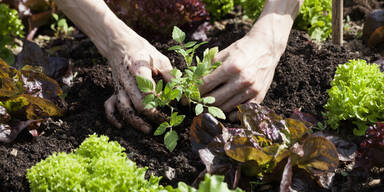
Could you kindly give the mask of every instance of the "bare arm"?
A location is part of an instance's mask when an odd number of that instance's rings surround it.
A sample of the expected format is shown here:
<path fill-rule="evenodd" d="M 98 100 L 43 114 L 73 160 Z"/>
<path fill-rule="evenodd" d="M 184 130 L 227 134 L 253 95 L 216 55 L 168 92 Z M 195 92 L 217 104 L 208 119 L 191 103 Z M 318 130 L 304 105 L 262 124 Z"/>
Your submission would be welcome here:
<path fill-rule="evenodd" d="M 96 46 L 101 54 L 106 57 L 111 68 L 114 81 L 115 93 L 105 103 L 106 114 L 111 123 L 120 128 L 122 124 L 115 116 L 115 111 L 120 113 L 121 117 L 125 122 L 138 129 L 146 133 L 151 132 L 151 126 L 140 117 L 141 113 L 155 122 L 157 122 L 165 117 L 155 109 L 145 110 L 142 102 L 143 96 L 137 87 L 135 79 L 135 75 L 140 75 L 152 80 L 152 73 L 160 73 L 167 81 L 171 78 L 170 71 L 172 68 L 168 59 L 158 51 L 147 41 L 136 33 L 121 21 L 109 8 L 103 0 L 54 0 L 59 8 L 88 36 Z"/>
<path fill-rule="evenodd" d="M 242 103 L 251 101 L 261 103 L 265 96 L 273 79 L 275 68 L 281 56 L 285 49 L 293 22 L 298 13 L 299 9 L 304 0 L 266 0 L 264 8 L 259 18 L 250 31 L 242 38 L 217 54 L 214 60 L 222 61 L 222 65 L 211 74 L 204 78 L 204 84 L 201 88 L 202 95 L 209 95 L 216 98 L 215 105 L 220 107 L 226 112 L 232 112 L 237 105 Z"/>

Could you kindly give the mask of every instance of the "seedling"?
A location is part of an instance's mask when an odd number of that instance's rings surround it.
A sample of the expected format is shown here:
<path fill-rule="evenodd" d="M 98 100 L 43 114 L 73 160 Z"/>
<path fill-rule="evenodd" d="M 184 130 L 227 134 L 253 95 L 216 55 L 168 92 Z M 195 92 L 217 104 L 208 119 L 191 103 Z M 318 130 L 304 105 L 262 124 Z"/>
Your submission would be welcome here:
<path fill-rule="evenodd" d="M 65 18 L 60 18 L 58 14 L 54 13 L 52 15 L 53 19 L 54 17 L 55 22 L 50 26 L 51 28 L 54 32 L 55 37 L 65 38 L 70 36 L 74 31 L 74 29 L 72 26 L 68 26 L 67 22 Z"/>
<path fill-rule="evenodd" d="M 189 106 L 193 103 L 195 105 L 194 109 L 196 116 L 202 113 L 206 109 L 212 115 L 220 119 L 226 119 L 225 115 L 222 110 L 217 107 L 209 105 L 215 103 L 215 98 L 208 96 L 202 98 L 200 93 L 198 87 L 203 84 L 202 78 L 220 65 L 220 62 L 213 62 L 213 58 L 218 51 L 217 47 L 205 50 L 203 56 L 202 60 L 196 55 L 196 65 L 192 65 L 196 48 L 207 42 L 198 43 L 194 41 L 184 43 L 185 37 L 185 33 L 175 26 L 173 30 L 172 37 L 179 44 L 169 48 L 184 57 L 187 67 L 183 74 L 179 69 L 175 68 L 170 72 L 174 78 L 169 82 L 164 85 L 163 81 L 161 80 L 156 83 L 155 88 L 150 79 L 137 75 L 136 78 L 137 84 L 140 90 L 145 94 L 147 94 L 143 101 L 146 110 L 147 109 L 167 106 L 171 110 L 171 114 L 167 121 L 160 124 L 154 133 L 154 135 L 162 135 L 168 130 L 164 137 L 164 145 L 172 152 L 177 145 L 178 135 L 174 128 L 182 123 L 186 115 L 180 115 L 170 103 L 175 100 L 179 102 L 184 94 Z"/>

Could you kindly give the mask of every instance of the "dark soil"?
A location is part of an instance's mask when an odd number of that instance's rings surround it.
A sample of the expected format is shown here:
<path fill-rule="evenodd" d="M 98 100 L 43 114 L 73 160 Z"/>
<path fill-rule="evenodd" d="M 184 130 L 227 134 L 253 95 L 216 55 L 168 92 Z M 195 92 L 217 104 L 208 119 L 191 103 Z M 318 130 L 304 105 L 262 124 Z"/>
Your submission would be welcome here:
<path fill-rule="evenodd" d="M 145 135 L 129 127 L 118 129 L 114 128 L 105 118 L 103 103 L 113 92 L 111 77 L 111 72 L 105 60 L 98 54 L 97 50 L 88 38 L 80 35 L 73 40 L 67 40 L 59 43 L 61 48 L 57 55 L 69 58 L 74 62 L 74 69 L 77 73 L 73 87 L 69 89 L 66 99 L 68 106 L 68 112 L 62 117 L 53 119 L 44 124 L 47 128 L 42 136 L 33 137 L 26 131 L 20 134 L 17 140 L 10 144 L 0 144 L 0 191 L 30 191 L 25 175 L 28 168 L 55 152 L 69 152 L 73 150 L 90 134 L 94 133 L 107 135 L 112 140 L 118 141 L 126 150 L 128 157 L 142 167 L 148 167 L 148 174 L 163 176 L 165 171 L 170 168 L 174 168 L 176 172 L 176 179 L 170 180 L 163 178 L 162 184 L 170 184 L 175 186 L 180 181 L 191 184 L 196 176 L 204 169 L 204 165 L 200 162 L 198 155 L 192 153 L 188 132 L 191 118 L 185 124 L 185 128 L 178 130 L 181 138 L 174 152 L 168 152 L 163 143 L 162 137 L 157 137 L 150 135 Z M 354 58 L 363 58 L 371 62 L 380 57 L 366 50 L 364 53 L 352 51 L 346 48 L 332 45 L 328 43 L 318 45 L 309 40 L 305 33 L 293 30 L 290 36 L 287 48 L 280 61 L 275 73 L 274 80 L 263 104 L 274 109 L 277 113 L 288 115 L 295 109 L 299 107 L 302 111 L 311 113 L 321 120 L 322 107 L 327 99 L 326 90 L 330 88 L 330 83 L 337 65 Z M 229 18 L 224 30 L 214 30 L 211 35 L 209 46 L 218 45 L 221 50 L 236 40 L 242 37 L 250 27 L 250 23 L 242 23 L 234 24 Z M 169 57 L 172 63 L 181 63 L 180 57 L 167 50 L 170 43 L 153 43 L 159 50 Z M 341 179 L 335 185 L 334 190 L 360 191 L 362 182 L 346 186 L 347 179 Z"/>

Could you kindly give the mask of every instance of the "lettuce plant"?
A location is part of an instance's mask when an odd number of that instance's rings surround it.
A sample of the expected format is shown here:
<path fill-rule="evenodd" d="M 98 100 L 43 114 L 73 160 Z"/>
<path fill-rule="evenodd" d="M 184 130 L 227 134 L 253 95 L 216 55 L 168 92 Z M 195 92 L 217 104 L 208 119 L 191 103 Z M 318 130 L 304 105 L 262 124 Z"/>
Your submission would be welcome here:
<path fill-rule="evenodd" d="M 324 107 L 327 111 L 325 114 L 327 121 L 331 128 L 336 129 L 339 127 L 340 121 L 345 120 L 350 120 L 358 127 L 353 130 L 353 134 L 360 136 L 364 135 L 369 125 L 381 120 L 384 120 L 384 74 L 380 70 L 378 66 L 374 64 L 370 65 L 364 60 L 350 60 L 350 61 L 337 67 L 333 81 L 331 83 L 331 87 L 328 91 L 329 99 Z"/>
<path fill-rule="evenodd" d="M 82 143 L 73 153 L 55 153 L 50 156 L 29 169 L 26 176 L 30 184 L 30 188 L 32 192 L 49 191 L 54 192 L 79 191 L 104 191 L 125 192 L 129 191 L 152 192 L 212 192 L 220 191 L 225 192 L 241 192 L 241 189 L 233 190 L 229 190 L 222 176 L 215 176 L 206 175 L 203 181 L 199 184 L 199 188 L 196 189 L 180 181 L 177 189 L 170 186 L 165 187 L 159 184 L 161 177 L 151 175 L 148 180 L 144 179 L 147 168 L 138 168 L 135 163 L 127 158 L 123 148 L 115 141 L 109 141 L 108 136 L 98 136 L 94 134 L 82 142 Z"/>
<path fill-rule="evenodd" d="M 173 151 L 177 144 L 178 136 L 174 128 L 182 123 L 186 115 L 179 115 L 175 108 L 170 103 L 175 100 L 179 102 L 183 95 L 184 95 L 189 105 L 194 104 L 195 114 L 198 115 L 202 113 L 205 109 L 214 116 L 221 119 L 226 119 L 225 115 L 220 108 L 209 105 L 215 102 L 215 98 L 210 96 L 202 98 L 198 88 L 202 83 L 202 77 L 208 74 L 221 63 L 215 62 L 211 62 L 218 51 L 217 47 L 205 50 L 202 61 L 199 57 L 196 57 L 196 66 L 192 65 L 195 52 L 196 49 L 206 42 L 198 43 L 193 41 L 191 42 L 184 43 L 185 37 L 185 33 L 175 26 L 172 35 L 173 39 L 179 44 L 169 48 L 169 50 L 173 50 L 183 56 L 186 63 L 187 67 L 183 74 L 179 69 L 175 68 L 170 72 L 174 78 L 169 82 L 164 85 L 162 80 L 157 82 L 155 88 L 150 80 L 138 75 L 136 76 L 136 80 L 138 87 L 143 93 L 147 94 L 143 101 L 146 109 L 166 106 L 170 108 L 171 114 L 168 121 L 161 123 L 159 127 L 155 131 L 154 135 L 162 135 L 168 130 L 164 137 L 165 146 L 171 151 Z"/>
<path fill-rule="evenodd" d="M 361 167 L 365 171 L 364 173 L 366 174 L 366 178 L 368 178 L 368 173 L 370 169 L 374 166 L 379 167 L 384 167 L 384 159 L 382 158 L 384 155 L 384 122 L 377 122 L 377 123 L 369 127 L 366 132 L 364 136 L 364 138 L 360 145 L 360 149 L 358 153 L 357 160 L 357 167 Z"/>
<path fill-rule="evenodd" d="M 14 46 L 14 41 L 12 40 L 16 37 L 22 37 L 23 35 L 23 30 L 24 26 L 23 26 L 21 21 L 18 17 L 18 14 L 16 10 L 12 9 L 9 8 L 6 4 L 0 3 L 0 58 L 2 59 L 9 64 L 13 64 L 14 60 L 14 58 L 13 53 L 5 46 Z"/>
<path fill-rule="evenodd" d="M 225 175 L 226 179 L 230 186 L 235 187 L 241 178 L 241 175 L 267 177 L 279 170 L 279 167 L 286 167 L 281 182 L 281 188 L 290 188 L 292 177 L 292 167 L 296 166 L 305 170 L 312 176 L 321 175 L 325 176 L 337 168 L 339 160 L 337 151 L 334 145 L 324 137 L 309 134 L 308 122 L 305 122 L 290 118 L 283 118 L 267 108 L 254 103 L 239 105 L 239 115 L 241 122 L 241 127 L 237 128 L 229 128 L 225 127 L 212 116 L 206 113 L 194 118 L 191 128 L 191 139 L 193 150 L 199 153 L 200 157 L 206 168 L 205 172 L 212 174 L 220 174 Z"/>
<path fill-rule="evenodd" d="M 227 14 L 233 9 L 234 5 L 234 0 L 202 0 L 202 1 L 205 5 L 210 15 L 213 19 L 218 19 Z"/>
<path fill-rule="evenodd" d="M 20 71 L 8 65 L 0 59 L 0 117 L 2 117 L 0 121 L 0 142 L 10 142 L 14 140 L 19 132 L 24 128 L 28 128 L 33 135 L 37 134 L 37 123 L 51 116 L 62 115 L 62 110 L 55 105 L 54 100 L 58 98 L 63 92 L 56 81 L 43 74 L 39 68 L 26 65 Z"/>

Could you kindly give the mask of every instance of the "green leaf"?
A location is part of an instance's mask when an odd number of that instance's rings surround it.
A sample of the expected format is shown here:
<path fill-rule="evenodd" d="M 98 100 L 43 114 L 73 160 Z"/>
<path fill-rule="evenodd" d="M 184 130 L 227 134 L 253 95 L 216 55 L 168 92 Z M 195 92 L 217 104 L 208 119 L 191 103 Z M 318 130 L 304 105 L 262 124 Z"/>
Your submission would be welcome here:
<path fill-rule="evenodd" d="M 201 104 L 197 104 L 195 107 L 195 112 L 196 116 L 197 116 L 203 112 L 203 105 Z"/>
<path fill-rule="evenodd" d="M 167 149 L 172 152 L 175 148 L 177 144 L 178 138 L 178 136 L 176 132 L 172 130 L 172 131 L 167 132 L 164 137 L 164 143 Z"/>
<path fill-rule="evenodd" d="M 176 46 L 173 46 L 167 49 L 171 51 L 174 50 L 179 50 L 183 48 L 179 45 L 174 45 Z"/>
<path fill-rule="evenodd" d="M 173 69 L 172 69 L 170 73 L 172 74 L 170 75 L 172 75 L 176 78 L 180 78 L 182 75 L 181 71 L 175 68 Z"/>
<path fill-rule="evenodd" d="M 208 112 L 212 115 L 218 118 L 222 119 L 226 119 L 226 117 L 222 110 L 220 108 L 212 106 L 211 106 L 209 107 L 208 108 Z"/>
<path fill-rule="evenodd" d="M 169 123 L 168 122 L 164 122 L 159 125 L 154 133 L 155 136 L 161 135 L 164 134 L 164 133 L 168 127 L 170 127 Z"/>
<path fill-rule="evenodd" d="M 152 81 L 142 76 L 138 75 L 136 75 L 136 80 L 138 87 L 139 88 L 141 92 L 145 93 L 149 93 L 152 92 L 153 88 L 153 84 Z"/>
<path fill-rule="evenodd" d="M 180 125 L 183 121 L 185 117 L 185 115 L 178 115 L 178 112 L 175 112 L 171 114 L 170 126 L 171 125 L 173 127 Z"/>
<path fill-rule="evenodd" d="M 154 101 L 155 97 L 153 94 L 150 94 L 148 95 L 144 98 L 142 103 L 145 105 L 149 103 Z"/>
<path fill-rule="evenodd" d="M 177 99 L 178 102 L 182 96 L 182 90 L 180 89 L 174 89 L 170 92 L 169 99 L 172 100 Z"/>
<path fill-rule="evenodd" d="M 186 48 L 189 48 L 193 46 L 197 43 L 196 41 L 192 41 L 187 43 L 183 46 Z"/>
<path fill-rule="evenodd" d="M 213 104 L 215 102 L 215 98 L 211 96 L 207 96 L 207 97 L 202 98 L 202 102 L 205 104 Z"/>
<path fill-rule="evenodd" d="M 181 43 L 185 40 L 185 33 L 180 29 L 176 26 L 174 26 L 172 34 L 172 37 L 176 42 Z"/>
<path fill-rule="evenodd" d="M 144 109 L 150 109 L 158 107 L 157 106 L 156 102 L 152 101 L 148 102 L 145 106 Z"/>
<path fill-rule="evenodd" d="M 205 50 L 203 56 L 203 62 L 206 62 L 210 64 L 214 58 L 215 56 L 218 52 L 218 47 L 213 47 L 215 48 L 207 49 Z"/>
<path fill-rule="evenodd" d="M 56 13 L 53 13 L 52 16 L 56 21 L 60 18 L 59 17 Z"/>
<path fill-rule="evenodd" d="M 155 91 L 156 91 L 157 94 L 161 92 L 163 88 L 163 81 L 161 80 L 157 82 Z"/>

